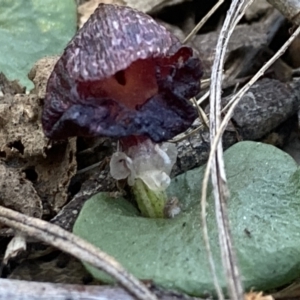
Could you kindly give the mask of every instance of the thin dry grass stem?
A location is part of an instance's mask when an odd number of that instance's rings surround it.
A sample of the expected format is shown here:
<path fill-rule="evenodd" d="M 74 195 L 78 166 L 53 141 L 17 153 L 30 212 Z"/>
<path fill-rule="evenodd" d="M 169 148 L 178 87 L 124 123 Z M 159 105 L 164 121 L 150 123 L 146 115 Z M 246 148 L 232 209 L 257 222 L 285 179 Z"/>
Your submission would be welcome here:
<path fill-rule="evenodd" d="M 198 116 L 203 125 L 201 126 L 206 126 L 204 127 L 209 128 L 209 121 L 207 117 L 207 116 L 203 110 L 200 105 L 197 104 L 197 101 L 195 97 L 194 98 L 193 96 L 192 101 L 197 108 L 198 114 Z"/>
<path fill-rule="evenodd" d="M 100 162 L 95 163 L 77 171 L 76 174 L 77 175 L 79 175 L 85 173 L 101 166 L 102 162 L 103 161 L 98 161 Z"/>
<path fill-rule="evenodd" d="M 234 88 L 233 93 L 234 95 L 236 93 L 240 85 L 240 83 L 237 83 Z M 221 112 L 223 112 L 222 110 Z"/>
<path fill-rule="evenodd" d="M 208 116 L 210 116 L 204 112 L 200 105 L 208 98 L 210 94 L 210 90 L 208 90 L 200 99 L 196 100 L 195 104 L 193 97 L 191 100 L 197 107 L 198 105 L 198 113 L 199 111 L 201 112 L 201 116 L 199 116 L 200 121 L 201 121 L 205 120 L 206 121 L 202 124 L 191 130 L 189 130 L 185 132 L 170 140 L 169 142 L 175 143 L 179 142 L 196 133 L 200 130 L 204 128 L 204 127 L 209 128 L 209 120 Z M 235 86 L 234 90 L 232 94 L 235 94 L 236 91 L 240 85 L 239 81 Z M 229 106 L 228 104 L 222 109 L 221 113 L 224 113 Z"/>
<path fill-rule="evenodd" d="M 206 200 L 207 188 L 210 171 L 212 181 L 215 204 L 216 217 L 219 234 L 219 240 L 223 266 L 225 273 L 229 295 L 232 300 L 238 300 L 243 298 L 243 288 L 236 260 L 236 257 L 232 243 L 226 206 L 226 202 L 229 194 L 226 183 L 226 177 L 223 158 L 222 140 L 217 142 L 214 152 L 211 149 L 210 156 L 211 158 L 207 165 L 203 182 L 201 200 L 201 216 L 203 228 L 203 233 L 206 249 L 207 249 L 209 262 L 215 286 L 219 299 L 225 299 L 219 284 L 215 270 L 215 266 L 211 251 L 206 220 Z M 221 122 L 221 96 L 222 90 L 223 68 L 225 59 L 226 51 L 230 37 L 236 25 L 243 15 L 246 8 L 250 5 L 252 1 L 240 0 L 233 0 L 226 17 L 217 42 L 214 64 L 212 68 L 210 92 L 211 90 L 210 105 L 210 139 L 212 144 Z"/>
<path fill-rule="evenodd" d="M 211 144 L 211 151 L 208 160 L 203 181 L 202 190 L 201 200 L 202 214 L 202 220 L 205 220 L 206 210 L 206 200 L 207 188 L 209 179 L 210 171 L 210 167 L 215 157 L 215 153 L 222 136 L 232 115 L 235 108 L 239 102 L 239 101 L 243 96 L 249 89 L 264 73 L 268 69 L 286 50 L 292 42 L 300 33 L 300 25 L 294 33 L 288 40 L 269 61 L 265 64 L 249 82 L 249 83 L 242 88 L 230 101 L 231 105 L 216 133 L 213 141 Z M 203 228 L 205 238 L 208 242 L 208 235 L 207 230 L 206 221 L 202 223 L 204 223 L 204 230 Z"/>
<path fill-rule="evenodd" d="M 204 110 L 199 106 L 199 110 L 201 115 L 201 121 L 202 121 L 204 126 L 208 129 L 209 129 L 209 120 Z"/>
<path fill-rule="evenodd" d="M 200 106 L 205 100 L 209 97 L 210 91 L 207 91 L 200 99 L 195 102 L 193 98 L 191 99 L 197 107 L 198 109 L 198 113 L 200 110 L 201 116 L 198 117 L 203 121 L 202 119 L 206 120 L 205 123 L 206 127 L 209 128 L 209 124 L 208 117 Z M 186 139 L 188 137 L 196 133 L 203 128 L 204 128 L 204 125 L 202 123 L 201 125 L 197 127 L 192 130 L 190 130 L 187 132 L 185 132 L 170 140 L 169 141 L 169 142 L 176 143 Z"/>
<path fill-rule="evenodd" d="M 198 116 L 201 121 L 203 121 L 202 118 L 202 116 L 201 107 L 197 105 L 197 101 L 195 97 L 191 98 L 191 100 L 196 107 L 198 112 Z"/>
<path fill-rule="evenodd" d="M 224 1 L 225 0 L 219 0 L 213 7 L 200 21 L 186 37 L 182 43 L 186 43 L 192 39 L 206 22 L 220 6 Z M 201 103 L 208 97 L 209 93 L 209 90 L 200 100 L 196 101 L 195 102 L 195 98 L 192 98 L 192 100 L 196 106 L 198 111 L 199 117 L 199 118 L 202 122 L 208 129 L 208 126 L 209 128 L 207 115 L 205 114 L 200 106 Z M 200 125 L 200 126 L 193 130 L 188 133 L 184 133 L 183 137 L 178 137 L 169 141 L 175 143 L 183 140 L 195 133 L 199 131 L 203 126 L 204 125 Z M 210 79 L 205 79 L 201 81 L 202 85 L 206 83 L 207 85 L 210 81 Z"/>
<path fill-rule="evenodd" d="M 209 97 L 210 93 L 209 89 L 198 101 L 197 99 L 197 105 L 199 106 Z"/>
<path fill-rule="evenodd" d="M 219 0 L 213 7 L 200 21 L 187 36 L 184 40 L 183 43 L 186 43 L 192 39 L 207 21 L 214 13 L 220 6 L 224 1 L 225 0 Z"/>
<path fill-rule="evenodd" d="M 147 289 L 145 285 L 124 269 L 116 260 L 92 245 L 80 238 L 56 225 L 50 223 L 36 218 L 30 217 L 12 210 L 0 206 L 0 223 L 15 229 L 31 237 L 53 246 L 65 252 L 70 254 L 80 260 L 84 261 L 108 274 L 113 278 L 130 293 L 140 300 L 157 300 L 157 297 Z"/>
<path fill-rule="evenodd" d="M 177 143 L 182 141 L 186 139 L 196 133 L 203 128 L 204 128 L 204 125 L 201 125 L 193 129 L 188 132 L 186 132 L 177 136 L 177 137 L 168 141 L 171 143 Z"/>
<path fill-rule="evenodd" d="M 202 79 L 201 82 L 201 88 L 204 89 L 208 88 L 210 84 L 211 81 L 210 78 L 204 78 L 206 79 Z"/>

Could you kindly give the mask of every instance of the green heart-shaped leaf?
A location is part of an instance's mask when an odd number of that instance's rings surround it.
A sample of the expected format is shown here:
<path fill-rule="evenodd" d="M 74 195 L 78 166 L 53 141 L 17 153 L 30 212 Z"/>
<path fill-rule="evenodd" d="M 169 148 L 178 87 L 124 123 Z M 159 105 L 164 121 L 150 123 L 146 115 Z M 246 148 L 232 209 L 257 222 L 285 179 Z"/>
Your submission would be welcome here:
<path fill-rule="evenodd" d="M 280 150 L 272 146 L 253 142 L 240 142 L 225 152 L 225 161 L 231 196 L 228 207 L 233 239 L 245 288 L 264 290 L 274 288 L 287 283 L 299 276 L 300 266 L 300 172 L 292 158 Z M 167 194 L 179 197 L 183 207 L 182 213 L 173 219 L 149 219 L 141 217 L 134 206 L 122 198 L 112 200 L 106 192 L 96 195 L 86 202 L 74 226 L 74 233 L 89 241 L 117 259 L 126 268 L 140 279 L 151 279 L 165 287 L 200 296 L 207 292 L 214 293 L 214 288 L 202 235 L 200 216 L 200 192 L 204 166 L 174 178 Z M 226 284 L 224 278 L 219 248 L 217 228 L 215 220 L 213 198 L 209 192 L 207 215 L 210 241 L 218 275 L 221 285 L 225 290 Z M 107 275 L 87 265 L 87 269 L 97 278 L 108 281 Z"/>
<path fill-rule="evenodd" d="M 60 54 L 68 42 L 76 32 L 77 20 L 77 15 L 76 4 L 74 0 L 28 0 L 24 1 L 16 0 L 0 0 L 0 72 L 2 72 L 11 80 L 19 80 L 21 84 L 31 89 L 33 85 L 27 77 L 27 75 L 35 62 L 39 59 L 45 56 L 50 55 Z"/>

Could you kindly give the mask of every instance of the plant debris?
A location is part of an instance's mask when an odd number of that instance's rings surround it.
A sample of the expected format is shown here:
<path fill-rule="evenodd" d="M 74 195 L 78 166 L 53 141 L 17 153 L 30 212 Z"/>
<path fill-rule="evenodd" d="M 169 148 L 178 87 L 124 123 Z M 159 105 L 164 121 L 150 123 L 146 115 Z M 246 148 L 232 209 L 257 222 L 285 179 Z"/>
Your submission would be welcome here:
<path fill-rule="evenodd" d="M 6 201 L 6 207 L 14 207 L 19 212 L 21 208 L 30 207 L 31 211 L 36 204 L 37 209 L 41 208 L 41 200 L 44 212 L 42 214 L 52 214 L 60 209 L 65 203 L 68 196 L 67 192 L 70 180 L 76 171 L 76 142 L 74 138 L 67 141 L 52 143 L 44 136 L 41 125 L 41 114 L 42 104 L 40 98 L 35 94 L 6 94 L 0 98 L 0 121 L 2 126 L 0 128 L 0 154 L 2 170 L 2 179 L 7 188 L 6 190 L 14 193 L 14 197 L 8 194 L 3 195 L 2 201 Z M 12 191 L 10 182 L 15 182 L 16 187 Z M 41 82 L 36 81 L 36 84 L 40 86 L 41 90 L 43 89 Z M 36 214 L 37 218 L 42 216 L 41 212 Z M 32 197 L 35 204 L 29 204 Z M 26 194 L 24 188 L 28 190 Z"/>
<path fill-rule="evenodd" d="M 9 23 L 10 29 L 18 35 L 11 46 L 8 38 L 1 44 L 13 51 L 6 51 L 0 63 L 0 205 L 11 208 L 29 216 L 45 219 L 70 231 L 85 201 L 96 193 L 106 191 L 128 197 L 123 181 L 116 184 L 109 174 L 107 160 L 117 148 L 115 141 L 108 139 L 72 138 L 68 140 L 52 141 L 44 136 L 41 125 L 41 112 L 45 99 L 47 80 L 60 56 L 46 56 L 35 63 L 28 76 L 31 82 L 25 77 L 33 61 L 39 57 L 61 53 L 67 42 L 75 32 L 76 25 L 81 28 L 99 3 L 126 5 L 150 14 L 156 21 L 164 26 L 182 41 L 217 1 L 181 0 L 78 0 L 77 20 L 73 1 L 66 2 L 64 9 L 70 8 L 67 14 L 55 13 L 56 17 L 62 15 L 63 19 L 48 18 L 52 8 L 40 7 L 49 22 L 34 24 L 46 39 L 30 40 L 35 31 L 29 30 L 29 37 L 20 35 L 19 29 L 26 30 L 19 22 L 26 19 L 18 17 L 16 22 Z M 242 140 L 257 140 L 275 145 L 292 154 L 299 164 L 300 135 L 297 120 L 300 103 L 299 36 L 287 51 L 241 99 L 223 136 L 224 149 Z M 235 28 L 227 49 L 223 83 L 222 106 L 226 106 L 233 96 L 278 49 L 294 30 L 293 25 L 288 20 L 297 20 L 296 10 L 290 10 L 285 18 L 268 3 L 283 3 L 282 11 L 298 1 L 290 0 L 256 0 L 246 11 L 245 16 Z M 74 291 L 76 297 L 85 293 L 93 294 L 94 290 L 82 285 L 91 282 L 91 278 L 78 262 L 52 248 L 30 240 L 29 245 L 24 234 L 1 225 L 0 230 L 2 263 L 9 263 L 4 271 L 5 277 L 31 281 L 24 284 L 48 291 L 58 291 L 65 295 Z M 230 1 L 225 1 L 187 45 L 197 49 L 196 54 L 202 61 L 205 78 L 201 81 L 202 90 L 197 96 L 197 102 L 205 94 L 210 83 L 211 68 L 215 55 L 215 48 L 222 24 Z M 176 143 L 178 155 L 171 177 L 204 164 L 210 151 L 209 131 L 198 119 L 184 135 L 184 139 Z M 20 299 L 37 299 L 20 281 L 8 281 L 16 288 L 14 295 Z M 275 294 L 276 299 L 300 296 L 296 284 Z M 116 287 L 100 290 L 106 296 L 114 295 L 115 299 L 122 295 L 131 300 L 129 295 Z M 245 300 L 273 300 L 272 296 L 265 296 L 262 292 L 245 294 Z M 76 282 L 79 286 L 35 285 L 38 280 L 62 283 Z M 240 231 L 249 239 L 255 238 L 252 229 L 248 227 Z M 186 299 L 183 295 L 171 294 L 166 299 Z M 208 113 L 208 101 L 204 100 L 200 106 L 204 112 Z M 26 258 L 21 260 L 17 255 L 27 247 Z M 4 14 L 0 13 L 0 22 L 7 14 L 7 7 L 3 6 Z M 43 45 L 48 45 L 43 55 L 38 54 Z M 8 287 L 0 281 L 1 294 Z M 34 83 L 34 89 L 26 91 L 22 84 L 31 88 Z M 11 269 L 9 262 L 12 258 L 16 262 Z M 30 20 L 35 20 L 33 12 L 28 14 Z M 28 52 L 37 58 L 27 57 Z M 23 12 L 25 8 L 19 9 L 14 12 Z M 27 47 L 21 46 L 25 39 Z M 23 73 L 23 63 L 27 65 Z M 16 235 L 10 240 L 6 237 Z M 11 74 L 10 67 L 15 68 Z M 4 247 L 8 244 L 7 253 Z"/>

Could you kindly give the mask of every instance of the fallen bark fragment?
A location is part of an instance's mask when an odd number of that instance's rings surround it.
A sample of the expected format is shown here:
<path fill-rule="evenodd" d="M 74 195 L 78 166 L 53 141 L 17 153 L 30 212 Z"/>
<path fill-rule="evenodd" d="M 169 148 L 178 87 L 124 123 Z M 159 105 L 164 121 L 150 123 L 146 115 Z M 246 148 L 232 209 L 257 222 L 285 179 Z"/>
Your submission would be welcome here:
<path fill-rule="evenodd" d="M 268 2 L 280 11 L 288 20 L 292 22 L 296 25 L 300 25 L 300 4 L 299 0 L 268 0 Z"/>

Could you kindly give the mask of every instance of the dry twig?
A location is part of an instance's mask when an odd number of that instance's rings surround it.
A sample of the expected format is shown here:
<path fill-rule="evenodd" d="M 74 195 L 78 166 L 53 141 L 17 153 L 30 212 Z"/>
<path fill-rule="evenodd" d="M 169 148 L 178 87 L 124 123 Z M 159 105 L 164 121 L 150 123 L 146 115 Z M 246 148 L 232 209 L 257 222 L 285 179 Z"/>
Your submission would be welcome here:
<path fill-rule="evenodd" d="M 214 282 L 218 295 L 219 299 L 225 299 L 218 282 L 209 242 L 206 220 L 206 200 L 207 184 L 210 168 L 215 202 L 216 218 L 218 226 L 220 247 L 223 265 L 226 276 L 229 295 L 232 300 L 237 300 L 242 299 L 243 290 L 231 237 L 227 212 L 226 203 L 229 195 L 226 183 L 226 177 L 223 158 L 223 154 L 222 141 L 219 141 L 216 146 L 216 151 L 211 153 L 212 158 L 205 171 L 205 177 L 203 181 L 201 205 L 202 209 L 202 218 L 204 238 L 209 257 L 210 267 L 212 271 Z M 246 8 L 250 5 L 252 1 L 238 0 L 234 0 L 231 5 L 222 27 L 216 48 L 215 58 L 212 70 L 210 93 L 210 140 L 212 144 L 221 122 L 221 102 L 223 69 L 226 51 L 230 37 L 236 25 L 243 15 Z"/>
<path fill-rule="evenodd" d="M 225 0 L 219 0 L 212 8 L 200 21 L 186 37 L 183 42 L 184 43 L 186 43 L 190 41 L 202 27 L 207 21 L 214 13 L 220 6 L 224 1 Z"/>
<path fill-rule="evenodd" d="M 31 237 L 53 246 L 81 260 L 86 262 L 95 267 L 105 272 L 115 279 L 116 281 L 139 300 L 157 300 L 157 297 L 147 289 L 147 287 L 132 275 L 125 270 L 116 260 L 87 242 L 71 233 L 66 231 L 58 226 L 36 218 L 30 217 L 12 210 L 0 206 L 0 223 L 13 228 Z"/>
<path fill-rule="evenodd" d="M 211 144 L 211 151 L 208 160 L 202 187 L 202 196 L 201 200 L 202 206 L 202 218 L 205 219 L 205 213 L 206 197 L 208 181 L 210 172 L 210 168 L 215 158 L 216 153 L 221 137 L 225 130 L 229 121 L 232 116 L 234 109 L 237 105 L 239 101 L 242 97 L 249 89 L 265 72 L 285 51 L 292 42 L 300 33 L 300 25 L 294 33 L 288 40 L 269 61 L 265 64 L 249 82 L 249 83 L 242 88 L 232 99 L 230 102 L 231 106 L 228 111 L 222 122 L 218 127 Z M 207 235 L 207 228 L 206 233 Z"/>
<path fill-rule="evenodd" d="M 18 300 L 60 300 L 64 299 L 73 300 L 127 300 L 134 300 L 137 299 L 122 288 L 115 286 L 86 286 L 74 284 L 62 284 L 43 282 L 38 282 L 7 279 L 0 279 L 0 300 L 5 300 L 9 299 Z M 165 292 L 153 287 L 154 292 L 160 300 L 202 300 L 199 298 L 193 298 L 179 294 L 167 291 Z"/>

